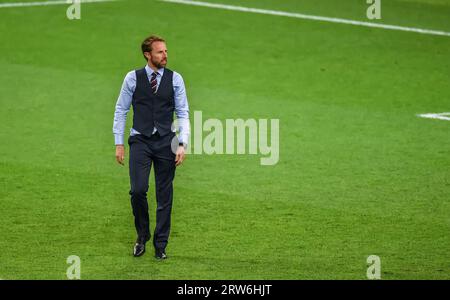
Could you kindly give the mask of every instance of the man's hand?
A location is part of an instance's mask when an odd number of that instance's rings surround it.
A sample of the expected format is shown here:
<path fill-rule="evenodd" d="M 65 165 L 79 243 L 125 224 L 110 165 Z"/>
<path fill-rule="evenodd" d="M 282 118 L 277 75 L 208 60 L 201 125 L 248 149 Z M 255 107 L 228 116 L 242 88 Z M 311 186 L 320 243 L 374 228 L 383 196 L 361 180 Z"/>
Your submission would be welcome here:
<path fill-rule="evenodd" d="M 119 164 L 124 165 L 124 160 L 125 152 L 124 145 L 116 145 L 116 159 Z"/>
<path fill-rule="evenodd" d="M 177 166 L 181 165 L 185 158 L 185 151 L 184 146 L 181 146 L 181 145 L 177 148 L 175 162 L 176 162 L 176 166 Z"/>

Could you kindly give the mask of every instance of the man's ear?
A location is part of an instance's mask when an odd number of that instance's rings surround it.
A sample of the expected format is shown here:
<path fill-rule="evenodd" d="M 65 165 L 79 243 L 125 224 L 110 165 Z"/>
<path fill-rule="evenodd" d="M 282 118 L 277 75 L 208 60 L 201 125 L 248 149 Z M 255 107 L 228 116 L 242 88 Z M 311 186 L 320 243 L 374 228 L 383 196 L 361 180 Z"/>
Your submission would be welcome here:
<path fill-rule="evenodd" d="M 148 52 L 144 52 L 144 55 L 147 59 L 148 61 L 151 57 L 151 54 Z"/>

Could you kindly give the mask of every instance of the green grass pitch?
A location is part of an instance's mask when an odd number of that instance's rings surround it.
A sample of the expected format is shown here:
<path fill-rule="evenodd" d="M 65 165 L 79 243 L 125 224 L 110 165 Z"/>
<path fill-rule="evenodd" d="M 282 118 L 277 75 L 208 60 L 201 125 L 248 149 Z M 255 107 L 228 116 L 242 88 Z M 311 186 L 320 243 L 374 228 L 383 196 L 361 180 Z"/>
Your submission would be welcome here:
<path fill-rule="evenodd" d="M 66 5 L 0 8 L 0 99 L 1 119 L 0 142 L 0 279 L 66 279 L 67 257 L 74 254 L 81 258 L 81 279 L 366 279 L 368 255 L 381 257 L 381 279 L 450 279 L 450 121 L 419 118 L 416 114 L 450 112 L 450 37 L 398 31 L 152 1 L 131 0 L 81 5 L 81 20 L 67 20 Z M 280 119 L 280 160 L 275 166 L 260 166 L 260 155 L 189 155 L 175 179 L 172 231 L 168 248 L 169 259 L 160 263 L 153 258 L 151 244 L 146 255 L 136 259 L 131 254 L 135 233 L 129 196 L 128 160 L 123 168 L 115 162 L 112 126 L 115 103 L 126 72 L 145 65 L 140 49 L 140 42 L 152 32 L 166 38 L 169 51 L 169 67 L 181 73 L 186 83 L 191 113 L 202 110 L 203 119 Z M 450 31 L 450 2 L 446 0 L 382 0 L 382 19 L 370 22 Z M 332 1 L 208 0 L 212 2 L 366 21 L 366 0 Z M 154 226 L 155 197 L 152 171 L 149 194 L 151 226 Z M 132 123 L 129 113 L 126 134 Z"/>

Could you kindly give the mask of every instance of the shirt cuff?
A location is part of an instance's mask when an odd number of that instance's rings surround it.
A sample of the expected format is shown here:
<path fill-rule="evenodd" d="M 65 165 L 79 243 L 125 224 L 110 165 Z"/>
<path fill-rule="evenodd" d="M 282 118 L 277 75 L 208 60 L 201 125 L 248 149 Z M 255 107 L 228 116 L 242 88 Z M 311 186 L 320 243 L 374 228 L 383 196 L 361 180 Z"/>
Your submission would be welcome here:
<path fill-rule="evenodd" d="M 124 136 L 122 135 L 116 134 L 114 135 L 115 137 L 115 145 L 123 145 L 124 143 Z"/>
<path fill-rule="evenodd" d="M 177 136 L 179 144 L 180 143 L 184 143 L 182 144 L 188 145 L 189 137 L 189 133 L 185 132 L 180 132 L 178 136 Z"/>
<path fill-rule="evenodd" d="M 189 119 L 185 118 L 179 118 L 177 119 L 178 123 L 178 131 L 179 129 L 178 139 L 180 143 L 188 144 L 190 132 L 190 126 Z"/>
<path fill-rule="evenodd" d="M 180 138 L 179 139 L 179 144 L 183 144 L 183 146 L 187 146 L 187 142 L 184 142 L 184 140 Z"/>

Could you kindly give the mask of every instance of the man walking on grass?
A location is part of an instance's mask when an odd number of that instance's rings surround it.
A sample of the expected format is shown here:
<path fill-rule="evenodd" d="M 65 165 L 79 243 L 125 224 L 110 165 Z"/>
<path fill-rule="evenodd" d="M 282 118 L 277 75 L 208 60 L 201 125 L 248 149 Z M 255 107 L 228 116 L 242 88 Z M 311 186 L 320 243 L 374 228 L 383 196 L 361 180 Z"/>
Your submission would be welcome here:
<path fill-rule="evenodd" d="M 137 257 L 144 254 L 146 242 L 150 240 L 149 217 L 147 195 L 150 171 L 152 165 L 154 166 L 156 197 L 157 202 L 156 223 L 153 238 L 156 259 L 167 259 L 166 250 L 170 231 L 173 194 L 173 183 L 176 167 L 181 165 L 185 158 L 185 148 L 190 133 L 189 122 L 189 109 L 184 82 L 180 74 L 167 68 L 167 49 L 165 40 L 160 37 L 152 35 L 144 40 L 141 46 L 144 57 L 147 62 L 144 68 L 129 72 L 125 78 L 116 105 L 113 128 L 116 148 L 116 159 L 119 164 L 124 165 L 125 152 L 124 147 L 124 132 L 126 121 L 126 116 L 132 104 L 133 108 L 133 123 L 128 140 L 130 149 L 129 166 L 131 203 L 137 235 L 137 239 L 133 249 L 133 255 Z M 173 125 L 173 116 L 175 112 L 179 128 L 179 135 L 177 138 Z"/>

